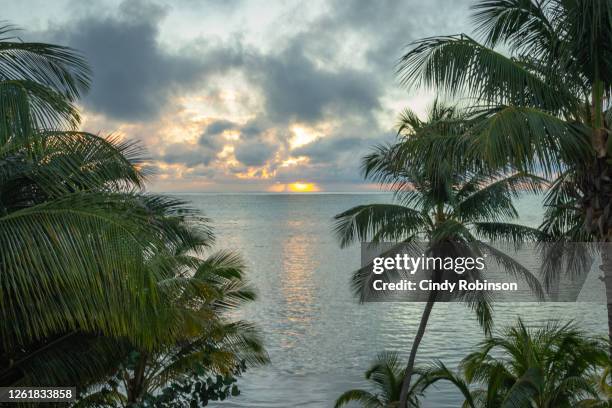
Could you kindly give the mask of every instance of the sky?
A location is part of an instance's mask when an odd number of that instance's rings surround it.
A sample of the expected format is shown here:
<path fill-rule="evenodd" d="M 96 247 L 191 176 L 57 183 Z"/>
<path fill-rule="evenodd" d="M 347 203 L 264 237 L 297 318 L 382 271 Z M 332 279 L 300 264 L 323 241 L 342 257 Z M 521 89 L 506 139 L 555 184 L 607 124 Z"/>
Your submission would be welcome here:
<path fill-rule="evenodd" d="M 394 73 L 395 64 L 412 41 L 429 36 L 469 32 L 469 0 L 313 0 L 309 1 L 205 0 L 146 1 L 2 0 L 2 19 L 23 29 L 18 35 L 24 40 L 51 42 L 70 46 L 82 52 L 93 68 L 92 86 L 80 104 L 83 114 L 82 130 L 139 141 L 147 150 L 148 189 L 152 191 L 181 192 L 207 192 L 364 191 L 378 188 L 361 177 L 360 160 L 376 144 L 393 142 L 398 114 L 407 107 L 423 115 L 434 96 L 431 91 L 402 89 Z"/>

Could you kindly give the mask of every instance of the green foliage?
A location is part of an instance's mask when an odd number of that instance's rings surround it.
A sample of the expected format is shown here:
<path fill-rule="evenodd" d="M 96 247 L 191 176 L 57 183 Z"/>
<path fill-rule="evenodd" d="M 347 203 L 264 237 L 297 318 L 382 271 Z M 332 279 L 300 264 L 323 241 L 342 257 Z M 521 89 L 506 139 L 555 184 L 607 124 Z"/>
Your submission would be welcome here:
<path fill-rule="evenodd" d="M 543 178 L 509 167 L 498 171 L 487 165 L 466 167 L 451 151 L 428 151 L 426 158 L 418 157 L 421 146 L 443 146 L 442 139 L 457 139 L 474 128 L 465 112 L 458 108 L 445 106 L 436 100 L 425 122 L 408 109 L 400 117 L 398 140 L 395 144 L 376 147 L 372 153 L 363 159 L 362 168 L 365 176 L 394 192 L 395 203 L 358 206 L 336 215 L 335 231 L 342 247 L 356 241 L 393 242 L 416 258 L 425 255 L 458 258 L 476 258 L 486 255 L 512 277 L 524 280 L 538 297 L 543 297 L 544 293 L 539 280 L 517 261 L 482 240 L 511 240 L 516 245 L 539 236 L 540 232 L 531 228 L 511 223 L 518 215 L 512 201 L 522 190 L 539 191 L 545 186 Z M 417 350 L 424 335 L 431 310 L 437 301 L 453 298 L 460 300 L 475 313 L 477 320 L 487 335 L 491 332 L 493 324 L 491 295 L 486 291 L 458 291 L 451 293 L 430 291 L 400 387 L 399 407 L 407 404 Z M 372 284 L 371 265 L 367 265 L 354 273 L 352 281 L 353 291 L 361 301 L 379 296 Z M 459 275 L 452 271 L 434 270 L 428 278 L 435 282 L 480 280 L 480 272 L 475 270 Z M 359 392 L 345 397 L 362 400 L 364 406 L 375 404 L 369 395 Z"/>
<path fill-rule="evenodd" d="M 0 315 L 4 324 L 0 325 L 0 384 L 5 385 L 77 385 L 82 406 L 170 406 L 172 397 L 199 404 L 237 394 L 236 377 L 249 367 L 268 362 L 259 333 L 252 324 L 230 318 L 229 312 L 256 298 L 253 290 L 245 283 L 243 262 L 236 254 L 226 251 L 207 253 L 215 240 L 206 218 L 174 198 L 144 193 L 143 152 L 139 144 L 77 131 L 79 116 L 74 104 L 89 84 L 89 67 L 76 51 L 60 46 L 14 41 L 12 27 L 0 27 Z"/>
<path fill-rule="evenodd" d="M 428 87 L 455 96 L 469 95 L 471 104 L 462 134 L 451 134 L 438 139 L 412 138 L 403 159 L 404 163 L 416 159 L 427 160 L 433 167 L 442 151 L 455 161 L 463 160 L 468 168 L 506 169 L 508 165 L 523 171 L 543 173 L 554 178 L 563 173 L 565 182 L 555 187 L 572 190 L 572 201 L 559 202 L 560 196 L 552 189 L 547 204 L 552 205 L 546 219 L 565 231 L 571 231 L 580 217 L 585 225 L 593 224 L 583 213 L 595 200 L 608 204 L 608 191 L 601 192 L 596 178 L 607 179 L 605 165 L 593 163 L 596 155 L 602 156 L 602 143 L 611 129 L 607 110 L 612 88 L 612 3 L 608 1 L 572 1 L 554 0 L 542 2 L 527 0 L 481 0 L 473 6 L 476 30 L 482 42 L 463 35 L 427 38 L 416 42 L 398 64 L 398 74 L 407 87 Z"/>
<path fill-rule="evenodd" d="M 591 337 L 571 323 L 563 325 L 553 321 L 542 327 L 529 328 L 519 319 L 517 323 L 498 332 L 479 343 L 475 351 L 469 354 L 461 361 L 458 372 L 453 370 L 439 360 L 417 370 L 418 379 L 410 389 L 408 407 L 418 407 L 420 398 L 440 382 L 446 382 L 454 386 L 463 398 L 462 408 L 544 408 L 609 407 L 610 389 L 610 365 L 607 353 L 607 340 Z M 355 401 L 363 407 L 399 407 L 399 393 L 404 371 L 398 361 L 397 352 L 380 353 L 366 374 L 366 378 L 377 392 L 356 389 L 345 392 L 337 399 L 335 407 L 340 407 Z"/>
<path fill-rule="evenodd" d="M 465 131 L 458 135 L 450 135 L 441 140 L 413 140 L 411 159 L 418 157 L 434 163 L 439 156 L 431 154 L 432 149 L 455 149 L 454 156 L 478 168 L 485 166 L 502 169 L 509 165 L 523 171 L 542 172 L 553 177 L 566 170 L 577 168 L 587 172 L 596 154 L 602 154 L 597 140 L 606 126 L 606 105 L 604 95 L 610 96 L 612 91 L 612 4 L 608 1 L 572 1 L 554 0 L 542 2 L 527 0 L 481 0 L 473 6 L 473 19 L 482 43 L 465 35 L 427 38 L 416 42 L 413 48 L 399 61 L 398 72 L 405 86 L 434 88 L 451 96 L 469 96 L 471 104 Z M 593 132 L 600 132 L 593 140 Z"/>
<path fill-rule="evenodd" d="M 439 157 L 446 157 L 454 166 L 472 171 L 506 172 L 512 170 L 541 174 L 553 180 L 545 198 L 546 214 L 540 229 L 549 245 L 544 255 L 546 261 L 542 270 L 545 286 L 549 289 L 566 270 L 570 276 L 585 273 L 589 249 L 571 243 L 608 242 L 612 239 L 612 127 L 610 101 L 612 94 L 612 2 L 585 0 L 480 0 L 472 6 L 477 38 L 464 35 L 439 36 L 418 40 L 398 63 L 398 75 L 404 85 L 410 88 L 432 88 L 449 97 L 468 97 L 469 109 L 462 121 L 461 130 L 434 138 L 412 137 L 396 155 L 398 163 L 408 164 L 420 160 L 430 169 L 439 166 Z M 612 288 L 610 267 L 604 265 L 608 292 Z M 608 319 L 609 333 L 612 340 L 612 320 Z M 607 259 L 603 246 L 599 251 Z"/>
<path fill-rule="evenodd" d="M 144 397 L 141 406 L 146 407 L 164 408 L 201 407 L 207 406 L 210 401 L 223 401 L 230 397 L 234 397 L 240 395 L 240 391 L 236 383 L 236 378 L 230 375 L 223 376 L 217 375 L 214 379 L 210 377 L 203 380 L 196 376 L 184 384 L 173 383 L 168 387 L 164 388 L 159 396 L 154 396 L 148 395 Z"/>
<path fill-rule="evenodd" d="M 11 139 L 27 140 L 32 138 L 32 133 L 43 130 L 75 129 L 79 122 L 80 117 L 74 103 L 89 88 L 91 72 L 89 66 L 79 53 L 69 48 L 51 44 L 23 42 L 16 35 L 18 29 L 9 25 L 0 26 L 0 101 L 0 144 L 4 145 Z"/>
<path fill-rule="evenodd" d="M 526 268 L 482 240 L 509 240 L 518 244 L 525 241 L 533 241 L 541 234 L 536 230 L 510 222 L 519 216 L 512 202 L 525 189 L 536 192 L 541 191 L 545 180 L 530 174 L 516 171 L 509 175 L 499 172 L 459 170 L 444 156 L 437 155 L 437 166 L 429 166 L 425 163 L 416 161 L 404 162 L 403 157 L 412 138 L 432 138 L 461 132 L 463 114 L 461 110 L 435 102 L 426 121 L 422 121 L 414 114 L 406 110 L 402 116 L 397 144 L 375 147 L 374 152 L 364 158 L 362 167 L 366 177 L 393 191 L 395 195 L 395 204 L 373 204 L 358 206 L 336 215 L 335 231 L 342 247 L 355 242 L 396 242 L 405 245 L 413 245 L 416 257 L 452 242 L 460 251 L 455 255 L 477 257 L 485 253 L 511 275 L 526 281 L 537 295 L 544 296 L 538 280 Z M 475 311 L 486 332 L 491 329 L 490 297 L 485 292 L 463 297 L 467 305 Z M 359 269 L 353 276 L 353 290 L 361 300 L 373 295 L 370 268 Z M 439 279 L 454 279 L 451 275 Z M 420 242 L 425 242 L 425 247 L 420 247 Z"/>
<path fill-rule="evenodd" d="M 421 384 L 424 392 L 430 386 L 440 381 L 451 382 L 464 396 L 464 406 L 474 408 L 504 407 L 523 408 L 557 408 L 587 406 L 607 406 L 605 387 L 599 387 L 600 373 L 609 370 L 608 346 L 605 340 L 591 338 L 572 324 L 562 325 L 552 322 L 541 328 L 529 329 L 520 320 L 514 325 L 479 343 L 477 350 L 464 358 L 460 365 L 461 373 L 455 373 L 439 361 L 422 371 Z"/>
<path fill-rule="evenodd" d="M 243 360 L 230 373 L 223 375 L 209 376 L 209 368 L 204 364 L 196 364 L 190 372 L 181 380 L 172 382 L 153 393 L 145 393 L 138 402 L 129 403 L 118 389 L 119 385 L 122 381 L 120 373 L 109 380 L 98 391 L 80 399 L 75 403 L 75 407 L 87 407 L 98 408 L 121 407 L 126 406 L 136 408 L 168 408 L 201 407 L 207 406 L 212 401 L 222 401 L 241 394 L 237 384 L 237 377 L 246 371 L 246 364 Z M 132 353 L 128 359 L 127 368 L 134 369 L 138 358 L 137 353 Z"/>
<path fill-rule="evenodd" d="M 401 362 L 397 353 L 391 352 L 383 352 L 378 354 L 375 360 L 365 373 L 365 378 L 377 391 L 375 394 L 368 391 L 359 389 L 355 389 L 344 392 L 336 401 L 334 408 L 339 408 L 354 402 L 365 408 L 385 408 L 398 407 L 402 382 L 405 372 Z M 418 399 L 421 395 L 420 390 L 420 384 L 418 383 L 410 390 L 408 408 L 416 408 L 420 407 Z"/>
<path fill-rule="evenodd" d="M 168 308 L 150 316 L 147 325 L 157 324 L 163 330 L 151 349 L 144 349 L 133 344 L 117 342 L 117 347 L 125 350 L 124 357 L 115 361 L 110 380 L 103 387 L 93 384 L 81 392 L 82 398 L 80 405 L 87 406 L 94 401 L 101 407 L 142 406 L 179 406 L 180 402 L 203 404 L 209 400 L 224 399 L 237 393 L 236 378 L 248 367 L 254 367 L 266 363 L 268 359 L 259 334 L 255 328 L 247 322 L 230 320 L 226 317 L 227 313 L 255 299 L 255 294 L 243 281 L 243 263 L 236 254 L 225 251 L 217 252 L 204 259 L 187 255 L 198 247 L 180 249 L 172 253 L 162 253 L 151 259 L 150 264 L 152 268 L 163 265 L 173 271 L 173 275 L 157 283 L 160 295 L 168 301 Z"/>

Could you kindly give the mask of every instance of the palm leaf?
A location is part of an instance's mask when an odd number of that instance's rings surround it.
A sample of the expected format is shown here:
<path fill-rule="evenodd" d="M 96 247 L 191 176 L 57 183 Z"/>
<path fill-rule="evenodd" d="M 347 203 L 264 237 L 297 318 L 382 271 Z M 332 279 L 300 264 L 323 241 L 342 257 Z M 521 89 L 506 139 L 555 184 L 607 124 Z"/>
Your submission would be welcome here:
<path fill-rule="evenodd" d="M 42 43 L 22 42 L 16 37 L 17 29 L 10 25 L 0 26 L 0 80 L 6 80 L 21 79 L 35 82 L 48 87 L 61 94 L 65 95 L 70 101 L 74 101 L 89 87 L 91 72 L 89 66 L 82 56 L 74 50 L 67 47 Z"/>
<path fill-rule="evenodd" d="M 333 408 L 339 408 L 344 406 L 352 402 L 356 402 L 360 403 L 363 408 L 380 408 L 383 406 L 376 396 L 364 390 L 355 389 L 344 392 L 336 401 Z"/>
<path fill-rule="evenodd" d="M 335 216 L 336 223 L 334 229 L 342 247 L 344 247 L 357 240 L 364 241 L 375 236 L 378 242 L 383 242 L 387 241 L 392 242 L 400 240 L 419 231 L 427 221 L 423 215 L 418 211 L 404 206 L 391 204 L 369 204 L 355 207 Z"/>
<path fill-rule="evenodd" d="M 485 103 L 515 104 L 523 106 L 539 107 L 551 111 L 570 110 L 578 104 L 576 98 L 566 89 L 554 87 L 541 76 L 532 72 L 523 64 L 481 44 L 465 34 L 442 37 L 430 37 L 414 42 L 412 50 L 405 54 L 399 62 L 397 70 L 401 83 L 407 86 L 436 88 L 451 95 L 467 95 Z"/>

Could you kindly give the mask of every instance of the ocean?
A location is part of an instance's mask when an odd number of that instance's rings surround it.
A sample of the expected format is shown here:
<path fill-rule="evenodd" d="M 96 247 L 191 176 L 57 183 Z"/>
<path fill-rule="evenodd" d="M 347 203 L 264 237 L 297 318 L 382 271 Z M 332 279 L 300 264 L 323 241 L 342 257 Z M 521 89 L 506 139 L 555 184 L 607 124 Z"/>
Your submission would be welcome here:
<path fill-rule="evenodd" d="M 358 244 L 343 250 L 339 246 L 332 232 L 333 215 L 360 204 L 391 202 L 391 194 L 222 194 L 194 193 L 174 195 L 188 202 L 211 219 L 217 238 L 215 249 L 234 249 L 242 255 L 248 266 L 248 279 L 258 291 L 258 300 L 239 312 L 239 317 L 257 323 L 264 336 L 271 363 L 265 367 L 250 369 L 239 380 L 241 395 L 210 406 L 235 407 L 332 407 L 336 398 L 350 388 L 368 388 L 363 374 L 379 351 L 398 351 L 407 356 L 424 305 L 411 303 L 375 303 L 359 304 L 351 294 L 349 280 L 352 272 L 360 266 L 360 250 Z M 426 333 L 417 356 L 417 365 L 438 359 L 453 367 L 484 337 L 471 311 L 458 303 L 435 304 Z M 594 335 L 605 335 L 607 331 L 605 305 L 593 303 L 504 303 L 495 305 L 495 321 L 497 329 L 522 318 L 530 325 L 541 325 L 548 319 L 573 320 Z M 460 407 L 462 400 L 458 392 L 448 385 L 430 389 L 423 401 L 423 407 Z M 539 225 L 543 211 L 541 196 L 525 195 L 516 201 L 521 223 L 533 226 Z"/>

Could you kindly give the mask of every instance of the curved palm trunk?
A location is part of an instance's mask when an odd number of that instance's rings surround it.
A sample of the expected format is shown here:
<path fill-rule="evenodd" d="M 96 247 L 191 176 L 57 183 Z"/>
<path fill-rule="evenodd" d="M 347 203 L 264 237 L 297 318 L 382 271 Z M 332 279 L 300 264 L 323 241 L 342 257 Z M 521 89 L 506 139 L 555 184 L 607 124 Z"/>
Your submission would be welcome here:
<path fill-rule="evenodd" d="M 608 317 L 608 332 L 611 344 L 610 347 L 610 356 L 612 356 L 612 182 L 612 169 L 604 161 L 605 159 L 598 159 L 588 175 L 592 180 L 586 184 L 585 194 L 587 199 L 584 205 L 586 216 L 585 223 L 588 231 L 596 234 L 601 261 L 599 268 L 603 273 L 603 281 L 605 285 Z"/>
<path fill-rule="evenodd" d="M 411 378 L 413 373 L 417 350 L 423 338 L 428 321 L 436 299 L 437 291 L 431 291 L 421 318 L 418 330 L 414 339 L 407 366 L 404 379 L 403 380 L 400 395 L 400 401 L 399 408 L 405 408 L 407 405 L 408 395 L 410 390 Z"/>
<path fill-rule="evenodd" d="M 607 162 L 609 159 L 607 144 L 607 135 L 605 129 L 605 123 L 603 114 L 604 96 L 604 85 L 596 69 L 596 78 L 593 84 L 592 95 L 592 120 L 593 136 L 592 143 L 597 155 L 597 174 L 594 175 L 597 181 L 596 186 L 598 198 L 597 207 L 596 209 L 603 213 L 599 216 L 603 218 L 599 223 L 600 231 L 600 238 L 603 243 L 600 247 L 602 262 L 600 268 L 604 274 L 603 279 L 605 286 L 607 303 L 608 325 L 608 329 L 610 344 L 610 356 L 612 356 L 612 243 L 610 242 L 612 237 L 610 213 L 609 209 L 612 204 L 612 199 L 610 183 L 610 170 Z"/>

